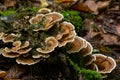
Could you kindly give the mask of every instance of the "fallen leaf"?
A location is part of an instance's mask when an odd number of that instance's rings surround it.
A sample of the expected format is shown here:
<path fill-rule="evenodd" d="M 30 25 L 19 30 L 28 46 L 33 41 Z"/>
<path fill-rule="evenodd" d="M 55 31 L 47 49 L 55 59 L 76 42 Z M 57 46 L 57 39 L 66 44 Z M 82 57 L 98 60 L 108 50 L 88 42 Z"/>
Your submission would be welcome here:
<path fill-rule="evenodd" d="M 100 10 L 101 9 L 105 8 L 110 4 L 111 0 L 110 0 L 106 1 L 98 1 L 97 4 Z"/>
<path fill-rule="evenodd" d="M 106 45 L 107 45 L 120 44 L 120 43 L 117 36 L 110 34 L 101 34 L 102 39 L 101 39 L 100 43 Z"/>
<path fill-rule="evenodd" d="M 4 4 L 6 7 L 15 6 L 17 3 L 17 1 L 15 0 L 4 0 Z"/>
<path fill-rule="evenodd" d="M 120 24 L 119 24 L 115 27 L 117 32 L 120 36 Z"/>
<path fill-rule="evenodd" d="M 83 11 L 92 13 L 97 14 L 98 12 L 98 5 L 94 2 L 96 1 L 90 0 L 86 1 L 84 3 L 82 2 L 80 2 L 73 6 L 72 9 Z"/>

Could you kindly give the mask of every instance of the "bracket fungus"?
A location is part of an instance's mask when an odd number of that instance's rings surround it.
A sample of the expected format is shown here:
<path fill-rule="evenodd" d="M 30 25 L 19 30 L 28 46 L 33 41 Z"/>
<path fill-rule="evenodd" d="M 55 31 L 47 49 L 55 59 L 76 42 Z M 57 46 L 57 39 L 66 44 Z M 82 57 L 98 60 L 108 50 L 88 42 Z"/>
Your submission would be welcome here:
<path fill-rule="evenodd" d="M 76 33 L 74 29 L 74 26 L 69 22 L 67 22 L 65 21 L 61 23 L 61 27 L 60 30 L 61 30 L 59 34 L 57 36 L 59 35 L 60 37 L 58 39 L 58 46 L 61 47 L 66 45 L 67 43 L 75 41 L 74 40 L 75 35 L 76 37 Z"/>
<path fill-rule="evenodd" d="M 46 13 L 50 13 L 51 11 L 51 10 L 47 8 L 43 8 L 39 10 L 38 13 L 45 14 Z"/>
<path fill-rule="evenodd" d="M 17 29 L 17 27 L 11 26 L 13 30 L 11 31 L 9 29 L 9 32 L 0 32 L 0 41 L 1 39 L 4 44 L 0 44 L 3 45 L 0 47 L 2 50 L 1 54 L 5 57 L 14 58 L 15 58 L 17 63 L 19 64 L 26 65 L 32 65 L 37 63 L 43 60 L 43 61 L 50 57 L 54 54 L 58 56 L 60 53 L 64 54 L 60 50 L 64 48 L 60 48 L 63 47 L 66 49 L 65 54 L 72 55 L 72 53 L 77 53 L 83 60 L 86 67 L 91 67 L 91 69 L 93 69 L 99 72 L 100 73 L 109 73 L 114 69 L 116 65 L 115 61 L 111 57 L 107 57 L 101 54 L 92 54 L 93 48 L 91 44 L 87 41 L 81 37 L 77 36 L 75 29 L 75 27 L 72 23 L 65 21 L 63 21 L 63 17 L 64 18 L 62 14 L 57 12 L 53 12 L 52 10 L 45 8 L 41 8 L 38 12 L 37 14 L 30 15 L 28 19 L 25 19 L 26 21 L 27 28 L 22 27 L 22 29 Z M 17 30 L 12 33 L 9 33 L 13 31 L 14 30 Z M 57 54 L 56 50 L 57 52 L 58 50 L 58 55 Z M 15 33 L 17 34 L 14 34 Z"/>
<path fill-rule="evenodd" d="M 97 65 L 96 69 L 97 68 L 96 70 L 100 73 L 111 73 L 112 70 L 116 67 L 116 63 L 114 59 L 110 57 L 100 54 L 94 54 L 93 56 L 97 57 L 95 58 L 97 59 L 93 62 Z"/>
<path fill-rule="evenodd" d="M 39 59 L 34 59 L 27 57 L 18 57 L 16 60 L 16 61 L 18 64 L 27 65 L 32 65 L 39 62 L 41 60 Z"/>
<path fill-rule="evenodd" d="M 85 45 L 87 44 L 87 46 L 82 49 L 79 54 L 80 54 L 85 57 L 86 56 L 92 54 L 93 49 L 92 45 L 88 42 L 86 42 Z"/>
<path fill-rule="evenodd" d="M 54 24 L 55 23 L 61 21 L 63 19 L 63 15 L 59 13 L 55 12 L 50 12 L 52 13 L 41 14 L 37 14 L 37 15 L 33 17 L 29 20 L 30 24 L 35 24 L 36 27 L 38 27 L 34 29 L 34 31 L 45 30 L 47 30 L 51 28 Z M 45 10 L 43 9 L 44 10 L 39 10 L 39 12 L 43 13 L 41 11 Z M 46 9 L 49 13 L 50 11 Z"/>
<path fill-rule="evenodd" d="M 37 48 L 36 50 L 41 53 L 48 53 L 52 52 L 55 48 L 56 46 L 57 48 L 58 42 L 54 37 L 48 37 L 47 39 L 46 37 L 45 44 L 45 48 L 44 49 L 40 48 Z"/>
<path fill-rule="evenodd" d="M 85 40 L 83 38 L 76 36 L 74 39 L 74 41 L 70 43 L 68 43 L 68 46 L 70 46 L 70 49 L 66 52 L 70 53 L 73 53 L 78 52 L 83 48 L 86 46 Z"/>
<path fill-rule="evenodd" d="M 19 34 L 12 34 L 14 33 L 8 34 L 2 33 L 1 32 L 0 37 L 3 41 L 5 43 L 9 42 L 13 42 L 14 40 L 18 35 Z"/>
<path fill-rule="evenodd" d="M 13 43 L 11 48 L 5 47 L 2 54 L 4 57 L 15 58 L 15 57 L 19 57 L 20 55 L 28 53 L 32 48 L 28 48 L 29 44 L 29 42 L 27 40 L 22 46 L 21 43 L 22 45 L 21 41 L 17 41 L 13 42 Z"/>

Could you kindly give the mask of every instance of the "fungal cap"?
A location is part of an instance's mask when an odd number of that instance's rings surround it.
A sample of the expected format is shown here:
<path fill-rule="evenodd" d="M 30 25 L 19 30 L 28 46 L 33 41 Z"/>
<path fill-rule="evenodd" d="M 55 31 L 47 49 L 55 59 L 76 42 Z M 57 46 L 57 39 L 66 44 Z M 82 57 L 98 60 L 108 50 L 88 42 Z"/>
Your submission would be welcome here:
<path fill-rule="evenodd" d="M 0 33 L 0 39 L 2 39 L 5 33 L 1 32 Z"/>
<path fill-rule="evenodd" d="M 16 52 L 20 54 L 25 54 L 29 52 L 32 48 L 24 48 L 26 49 L 21 49 Z"/>
<path fill-rule="evenodd" d="M 61 29 L 62 35 L 67 34 L 71 31 L 74 30 L 74 26 L 70 23 L 65 21 L 61 23 Z"/>
<path fill-rule="evenodd" d="M 98 68 L 96 64 L 94 63 L 89 64 L 91 65 L 86 65 L 87 68 L 94 70 L 98 72 Z"/>
<path fill-rule="evenodd" d="M 5 71 L 0 70 L 0 78 L 2 78 L 6 76 L 7 74 L 7 72 Z"/>
<path fill-rule="evenodd" d="M 27 65 L 32 65 L 39 62 L 41 60 L 39 59 L 34 60 L 28 57 L 18 57 L 16 60 L 16 61 L 18 64 Z"/>
<path fill-rule="evenodd" d="M 35 55 L 34 55 L 31 57 L 36 58 L 47 58 L 51 56 L 48 54 L 41 54 L 43 53 Z"/>
<path fill-rule="evenodd" d="M 41 8 L 38 12 L 38 13 L 42 13 L 42 14 L 46 13 L 50 13 L 52 11 L 50 9 L 46 8 Z"/>
<path fill-rule="evenodd" d="M 114 68 L 115 70 L 116 64 L 115 60 L 111 57 L 108 57 L 102 54 L 94 54 L 95 58 L 96 56 L 95 64 L 96 64 L 98 68 L 98 72 L 101 73 L 111 73 L 111 72 Z"/>
<path fill-rule="evenodd" d="M 29 20 L 30 24 L 38 24 L 39 22 L 39 18 L 37 17 L 33 17 Z"/>
<path fill-rule="evenodd" d="M 15 38 L 17 35 L 16 35 L 12 33 L 11 34 L 7 34 L 3 36 L 2 40 L 4 40 L 2 41 L 6 43 L 9 42 L 13 42 Z"/>
<path fill-rule="evenodd" d="M 71 53 L 79 52 L 84 46 L 84 39 L 80 37 L 76 36 L 74 39 L 74 41 L 70 43 L 67 44 L 70 45 L 71 48 L 66 52 Z"/>
<path fill-rule="evenodd" d="M 85 63 L 85 65 L 89 65 L 94 61 L 96 60 L 96 57 L 92 55 L 87 55 L 89 56 L 84 57 L 84 59 L 83 59 Z"/>
<path fill-rule="evenodd" d="M 13 52 L 16 52 L 20 49 L 21 41 L 15 41 L 14 43 L 13 41 L 13 46 L 15 46 L 11 48 L 12 53 Z"/>
<path fill-rule="evenodd" d="M 80 54 L 85 57 L 86 56 L 92 54 L 93 49 L 92 45 L 88 42 L 86 40 L 86 44 L 83 46 L 85 46 L 87 47 L 85 47 L 80 50 Z M 87 46 L 86 45 L 87 43 Z"/>
<path fill-rule="evenodd" d="M 15 52 L 3 52 L 2 54 L 4 57 L 15 58 L 20 56 L 20 54 Z"/>
<path fill-rule="evenodd" d="M 25 41 L 25 43 L 19 48 L 22 49 L 28 47 L 30 43 L 28 42 L 30 41 Z"/>
<path fill-rule="evenodd" d="M 36 18 L 38 18 L 39 22 L 41 22 L 44 16 L 44 14 L 38 14 L 37 13 Z"/>
<path fill-rule="evenodd" d="M 60 28 L 61 26 L 61 33 L 55 37 L 58 39 L 59 39 L 58 42 L 59 43 L 58 46 L 60 47 L 64 46 L 68 43 L 71 42 L 73 42 L 76 35 L 76 31 L 75 33 L 74 27 L 71 23 L 64 21 L 63 23 L 62 21 Z M 61 38 L 61 39 L 60 40 L 60 38 Z"/>
<path fill-rule="evenodd" d="M 45 49 L 37 48 L 36 50 L 41 53 L 48 53 L 52 52 L 55 48 L 56 46 L 57 48 L 58 42 L 55 38 L 56 37 L 48 37 L 47 39 L 46 37 L 45 44 Z"/>
<path fill-rule="evenodd" d="M 44 15 L 46 16 L 44 17 L 48 18 L 52 18 L 52 23 L 50 25 L 56 22 L 58 22 L 62 20 L 64 18 L 63 15 L 57 12 L 52 12 Z"/>
<path fill-rule="evenodd" d="M 14 42 L 13 43 L 13 47 L 11 48 L 5 47 L 4 51 L 8 53 L 11 52 L 16 52 L 20 49 L 21 41 L 16 41 Z"/>
<path fill-rule="evenodd" d="M 21 41 L 15 41 L 14 43 L 13 41 L 13 46 L 18 47 L 20 47 L 21 43 Z"/>

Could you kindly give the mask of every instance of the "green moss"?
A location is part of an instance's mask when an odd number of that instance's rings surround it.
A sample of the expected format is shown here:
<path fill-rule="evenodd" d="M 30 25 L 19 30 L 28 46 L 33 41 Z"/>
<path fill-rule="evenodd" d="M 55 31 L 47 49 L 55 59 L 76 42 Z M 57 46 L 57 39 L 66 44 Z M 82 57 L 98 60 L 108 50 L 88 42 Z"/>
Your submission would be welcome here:
<path fill-rule="evenodd" d="M 14 10 L 9 9 L 11 10 L 1 11 L 0 14 L 2 16 L 6 16 L 15 14 L 17 12 Z"/>
<path fill-rule="evenodd" d="M 63 14 L 65 22 L 66 21 L 68 21 L 72 23 L 75 27 L 76 32 L 78 33 L 80 30 L 81 28 L 82 30 L 83 21 L 82 23 L 82 18 L 80 16 L 78 11 L 70 10 L 65 10 L 67 11 L 64 10 L 60 12 L 62 13 L 60 14 Z"/>
<path fill-rule="evenodd" d="M 73 65 L 74 70 L 78 73 L 78 77 L 81 73 L 82 74 L 82 78 L 85 80 L 102 80 L 101 76 L 98 72 L 91 70 L 85 69 L 84 67 L 80 66 L 76 63 L 69 57 L 67 55 L 67 58 L 68 60 L 71 65 L 72 67 Z"/>

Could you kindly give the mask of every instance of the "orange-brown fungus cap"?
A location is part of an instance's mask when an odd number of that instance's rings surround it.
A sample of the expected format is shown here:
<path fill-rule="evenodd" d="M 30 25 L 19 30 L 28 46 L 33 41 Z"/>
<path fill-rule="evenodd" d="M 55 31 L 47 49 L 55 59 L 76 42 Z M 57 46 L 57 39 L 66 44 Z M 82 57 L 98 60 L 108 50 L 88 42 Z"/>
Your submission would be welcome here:
<path fill-rule="evenodd" d="M 64 18 L 63 15 L 57 12 L 52 12 L 44 15 L 46 16 L 44 17 L 48 18 L 52 18 L 52 23 L 50 25 L 56 22 L 58 22 L 62 20 Z"/>
<path fill-rule="evenodd" d="M 45 44 L 45 49 L 37 48 L 36 50 L 41 53 L 48 53 L 52 52 L 55 48 L 56 46 L 57 48 L 58 42 L 55 38 L 56 37 L 48 37 L 47 39 L 46 37 Z"/>
<path fill-rule="evenodd" d="M 15 58 L 20 56 L 20 54 L 16 52 L 3 52 L 2 54 L 4 57 Z"/>
<path fill-rule="evenodd" d="M 42 14 L 51 12 L 51 10 L 47 8 L 41 8 L 38 12 L 38 13 L 42 13 Z"/>
<path fill-rule="evenodd" d="M 44 16 L 44 14 L 37 14 L 36 17 L 39 21 L 40 22 L 41 22 Z"/>
<path fill-rule="evenodd" d="M 41 60 L 39 59 L 32 60 L 34 59 L 27 57 L 18 57 L 16 60 L 16 61 L 18 64 L 27 65 L 32 65 L 39 62 Z"/>
<path fill-rule="evenodd" d="M 0 69 L 0 78 L 4 78 L 7 74 L 7 72 L 5 71 L 1 71 Z"/>
<path fill-rule="evenodd" d="M 13 42 L 15 38 L 17 35 L 13 34 L 13 33 L 9 34 L 5 34 L 2 39 L 4 43 L 5 41 L 5 43 L 8 42 Z"/>
<path fill-rule="evenodd" d="M 36 58 L 46 58 L 50 57 L 50 54 L 46 54 L 41 53 L 34 55 L 31 57 Z"/>
<path fill-rule="evenodd" d="M 38 24 L 39 22 L 39 18 L 37 17 L 33 17 L 29 20 L 30 24 Z"/>
<path fill-rule="evenodd" d="M 80 37 L 76 36 L 73 42 L 67 44 L 71 47 L 70 48 L 67 52 L 69 53 L 73 53 L 78 52 L 84 47 L 84 39 Z"/>
<path fill-rule="evenodd" d="M 84 56 L 83 60 L 85 63 L 85 65 L 89 65 L 94 61 L 96 60 L 96 57 L 92 55 L 89 55 L 85 57 Z"/>
<path fill-rule="evenodd" d="M 74 30 L 74 27 L 71 23 L 67 22 L 66 23 L 65 21 L 61 23 L 61 28 L 60 26 L 61 30 L 61 33 L 62 35 L 67 34 L 71 31 Z"/>
<path fill-rule="evenodd" d="M 20 48 L 22 49 L 28 47 L 30 43 L 28 42 L 30 41 L 25 41 L 25 42 Z"/>
<path fill-rule="evenodd" d="M 63 27 L 61 29 L 61 34 L 60 32 L 59 39 L 61 37 L 62 38 L 58 40 L 58 44 L 59 42 L 58 46 L 61 47 L 66 45 L 67 43 L 72 42 L 73 42 L 76 35 L 76 33 L 74 29 L 74 27 L 71 23 L 67 22 L 63 22 L 60 24 L 63 24 L 59 27 Z M 65 27 L 67 28 L 64 28 Z M 60 36 L 60 35 L 61 35 L 62 36 Z M 57 35 L 57 37 L 58 37 L 58 36 Z"/>
<path fill-rule="evenodd" d="M 88 42 L 86 40 L 87 45 L 88 46 L 84 48 L 80 51 L 80 55 L 84 56 L 84 57 L 88 55 L 92 54 L 93 49 L 92 45 Z"/>
<path fill-rule="evenodd" d="M 5 33 L 1 32 L 0 33 L 0 39 L 2 39 Z"/>
<path fill-rule="evenodd" d="M 114 59 L 110 57 L 100 54 L 95 54 L 93 55 L 97 58 L 96 59 L 94 63 L 97 65 L 98 69 L 98 72 L 101 73 L 111 73 L 112 70 L 116 67 L 116 63 Z"/>
<path fill-rule="evenodd" d="M 25 54 L 29 52 L 32 48 L 26 48 L 29 46 L 29 42 L 28 41 L 24 41 L 26 42 L 21 46 L 21 41 L 17 41 L 13 42 L 13 47 L 11 48 L 5 47 L 5 48 L 2 54 L 3 56 L 13 58 L 18 57 L 22 54 Z"/>

